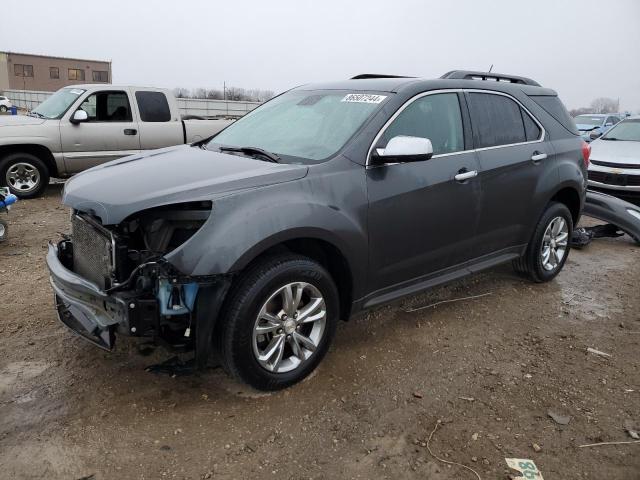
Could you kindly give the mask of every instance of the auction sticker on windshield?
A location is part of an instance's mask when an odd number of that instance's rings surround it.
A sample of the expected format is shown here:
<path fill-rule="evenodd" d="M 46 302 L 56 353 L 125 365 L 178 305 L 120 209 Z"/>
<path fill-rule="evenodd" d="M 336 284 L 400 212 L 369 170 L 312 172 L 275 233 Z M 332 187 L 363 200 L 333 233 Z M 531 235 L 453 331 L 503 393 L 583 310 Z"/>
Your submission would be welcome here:
<path fill-rule="evenodd" d="M 387 97 L 383 95 L 367 94 L 348 94 L 340 101 L 344 102 L 357 103 L 362 103 L 379 104 Z"/>

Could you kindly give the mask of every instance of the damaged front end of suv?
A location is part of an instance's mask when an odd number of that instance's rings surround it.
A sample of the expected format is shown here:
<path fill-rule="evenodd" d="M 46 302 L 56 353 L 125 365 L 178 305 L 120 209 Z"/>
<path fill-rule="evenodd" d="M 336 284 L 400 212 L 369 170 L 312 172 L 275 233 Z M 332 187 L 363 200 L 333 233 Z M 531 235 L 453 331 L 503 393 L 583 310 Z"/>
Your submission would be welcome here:
<path fill-rule="evenodd" d="M 182 350 L 196 350 L 201 362 L 205 362 L 216 309 L 228 283 L 224 275 L 190 275 L 180 271 L 164 257 L 188 241 L 210 218 L 212 207 L 212 201 L 198 201 L 155 207 L 133 214 L 115 226 L 103 226 L 99 218 L 84 212 L 74 211 L 71 217 L 72 234 L 54 245 L 50 243 L 47 261 L 52 277 L 51 282 L 55 294 L 57 311 L 61 321 L 75 332 L 102 348 L 110 350 L 114 347 L 116 334 L 152 338 L 158 342 Z M 196 304 L 198 298 L 210 301 Z M 198 347 L 196 341 L 206 338 Z"/>

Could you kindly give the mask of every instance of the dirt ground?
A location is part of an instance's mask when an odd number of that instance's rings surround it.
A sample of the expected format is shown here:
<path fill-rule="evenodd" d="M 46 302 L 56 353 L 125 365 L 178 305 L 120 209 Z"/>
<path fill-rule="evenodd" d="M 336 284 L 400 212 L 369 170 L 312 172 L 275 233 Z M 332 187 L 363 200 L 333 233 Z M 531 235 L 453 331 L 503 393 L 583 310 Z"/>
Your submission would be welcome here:
<path fill-rule="evenodd" d="M 509 479 L 505 457 L 532 458 L 546 479 L 640 479 L 640 444 L 577 448 L 584 443 L 631 440 L 622 426 L 626 420 L 640 422 L 640 301 L 638 294 L 640 249 L 627 238 L 598 240 L 582 251 L 572 251 L 565 269 L 555 281 L 539 286 L 515 276 L 507 265 L 341 323 L 332 350 L 313 377 L 286 391 L 267 395 L 253 392 L 229 379 L 219 368 L 201 375 L 174 378 L 145 372 L 145 367 L 171 355 L 161 350 L 142 357 L 134 341 L 120 341 L 116 352 L 108 354 L 74 336 L 56 321 L 44 260 L 46 242 L 68 229 L 68 211 L 60 205 L 60 185 L 51 185 L 45 198 L 20 202 L 10 214 L 10 239 L 0 246 L 0 479 L 272 479 L 475 479 L 473 472 L 435 461 L 425 446 L 437 420 L 443 421 L 428 445 L 438 457 L 472 466 L 483 479 Z M 485 293 L 490 295 L 406 313 L 406 308 Z M 559 425 L 547 415 L 549 410 L 570 416 L 568 425 Z M 587 352 L 588 346 L 612 354 L 607 359 Z"/>

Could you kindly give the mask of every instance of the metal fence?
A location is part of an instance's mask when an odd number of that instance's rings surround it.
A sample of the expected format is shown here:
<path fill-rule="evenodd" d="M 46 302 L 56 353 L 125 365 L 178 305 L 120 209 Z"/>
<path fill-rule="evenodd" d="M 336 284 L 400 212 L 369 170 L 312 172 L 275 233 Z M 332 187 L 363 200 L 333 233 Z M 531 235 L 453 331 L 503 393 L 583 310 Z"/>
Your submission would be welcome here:
<path fill-rule="evenodd" d="M 177 98 L 178 107 L 182 115 L 193 115 L 207 118 L 220 117 L 231 117 L 238 118 L 260 105 L 261 102 L 235 101 Z M 31 110 L 48 98 L 53 92 L 18 90 L 4 90 L 3 94 L 8 97 L 13 104 L 22 109 Z"/>

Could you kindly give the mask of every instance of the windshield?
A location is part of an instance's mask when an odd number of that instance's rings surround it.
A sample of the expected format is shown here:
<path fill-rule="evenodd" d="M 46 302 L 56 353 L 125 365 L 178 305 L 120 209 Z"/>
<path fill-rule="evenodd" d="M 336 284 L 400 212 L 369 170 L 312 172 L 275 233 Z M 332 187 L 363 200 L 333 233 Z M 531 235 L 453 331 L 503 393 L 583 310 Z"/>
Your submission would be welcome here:
<path fill-rule="evenodd" d="M 603 117 L 597 117 L 586 115 L 580 115 L 574 118 L 575 122 L 575 123 L 579 125 L 600 126 L 603 122 Z"/>
<path fill-rule="evenodd" d="M 636 120 L 626 120 L 619 123 L 605 134 L 602 138 L 611 140 L 612 139 L 623 141 L 633 141 L 640 142 L 640 119 Z"/>
<path fill-rule="evenodd" d="M 222 146 L 245 147 L 256 147 L 278 155 L 285 160 L 287 156 L 312 161 L 320 161 L 328 158 L 341 149 L 349 139 L 365 122 L 387 97 L 385 95 L 331 91 L 306 91 L 294 90 L 279 96 L 259 107 L 228 127 L 213 138 L 206 148 L 213 149 Z"/>
<path fill-rule="evenodd" d="M 39 116 L 50 119 L 59 119 L 75 101 L 79 96 L 83 94 L 86 90 L 73 88 L 64 88 L 59 90 L 46 100 L 31 111 Z"/>

